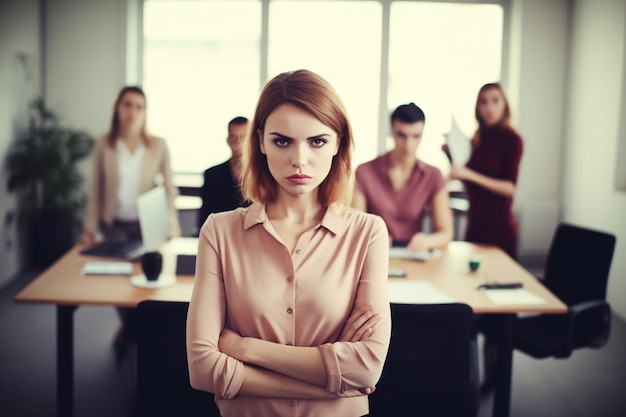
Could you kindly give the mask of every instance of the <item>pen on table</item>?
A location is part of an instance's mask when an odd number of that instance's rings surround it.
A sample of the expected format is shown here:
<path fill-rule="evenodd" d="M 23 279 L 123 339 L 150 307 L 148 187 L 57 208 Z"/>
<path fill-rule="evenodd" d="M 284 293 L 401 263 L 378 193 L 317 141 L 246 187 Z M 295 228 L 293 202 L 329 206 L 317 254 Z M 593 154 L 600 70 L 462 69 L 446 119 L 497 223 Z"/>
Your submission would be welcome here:
<path fill-rule="evenodd" d="M 498 283 L 482 284 L 478 286 L 479 291 L 480 290 L 497 289 L 518 289 L 523 287 L 523 284 L 518 282 L 514 282 L 516 283 Z"/>

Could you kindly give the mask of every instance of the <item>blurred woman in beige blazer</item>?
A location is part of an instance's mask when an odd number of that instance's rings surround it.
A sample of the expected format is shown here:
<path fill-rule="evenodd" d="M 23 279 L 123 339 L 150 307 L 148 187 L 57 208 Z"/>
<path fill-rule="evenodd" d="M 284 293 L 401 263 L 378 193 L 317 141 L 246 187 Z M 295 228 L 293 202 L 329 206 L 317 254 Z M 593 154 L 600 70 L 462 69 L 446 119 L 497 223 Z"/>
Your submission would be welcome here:
<path fill-rule="evenodd" d="M 114 105 L 113 115 L 109 132 L 97 140 L 92 157 L 92 171 L 91 188 L 85 215 L 81 242 L 87 245 L 99 240 L 141 240 L 141 233 L 138 220 L 137 197 L 158 185 L 164 185 L 168 202 L 170 237 L 180 236 L 180 226 L 174 203 L 178 190 L 173 184 L 169 153 L 166 143 L 163 139 L 148 135 L 146 127 L 146 98 L 141 88 L 134 86 L 127 86 L 120 91 Z M 133 338 L 134 308 L 117 308 L 122 324 L 115 337 L 114 342 L 118 359 L 123 358 L 129 341 Z"/>
<path fill-rule="evenodd" d="M 141 239 L 136 202 L 138 196 L 158 185 L 164 185 L 168 197 L 170 236 L 180 236 L 180 227 L 174 202 L 179 190 L 173 185 L 169 153 L 166 142 L 161 138 L 150 136 L 146 129 L 146 99 L 141 87 L 129 86 L 121 90 L 115 102 L 109 133 L 97 140 L 92 158 L 92 171 L 91 188 L 85 215 L 81 241 L 88 244 L 98 240 L 122 240 Z"/>

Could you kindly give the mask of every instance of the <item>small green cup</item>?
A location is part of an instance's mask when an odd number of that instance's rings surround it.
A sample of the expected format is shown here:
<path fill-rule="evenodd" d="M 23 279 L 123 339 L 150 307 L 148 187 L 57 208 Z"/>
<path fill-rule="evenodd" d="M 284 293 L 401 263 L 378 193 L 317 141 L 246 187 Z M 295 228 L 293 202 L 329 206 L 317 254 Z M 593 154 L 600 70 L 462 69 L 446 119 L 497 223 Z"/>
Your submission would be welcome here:
<path fill-rule="evenodd" d="M 477 258 L 471 258 L 469 261 L 469 267 L 471 272 L 475 272 L 479 269 L 480 265 L 480 260 Z"/>

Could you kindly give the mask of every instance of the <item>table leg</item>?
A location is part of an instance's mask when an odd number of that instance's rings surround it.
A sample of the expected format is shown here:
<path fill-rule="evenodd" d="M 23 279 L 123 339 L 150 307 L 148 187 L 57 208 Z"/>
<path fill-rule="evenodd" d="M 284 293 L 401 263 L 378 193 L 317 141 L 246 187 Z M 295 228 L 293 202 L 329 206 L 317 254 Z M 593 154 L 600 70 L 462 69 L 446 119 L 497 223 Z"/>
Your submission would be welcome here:
<path fill-rule="evenodd" d="M 512 341 L 513 335 L 513 327 L 515 316 L 514 314 L 502 314 L 501 317 L 497 358 L 497 366 L 495 380 L 495 392 L 492 413 L 493 417 L 508 417 L 510 412 L 511 381 L 512 377 L 513 353 L 513 345 Z"/>
<path fill-rule="evenodd" d="M 58 305 L 57 308 L 57 417 L 69 417 L 73 416 L 73 402 L 74 392 L 73 381 L 74 377 L 73 360 L 73 315 L 77 306 Z"/>

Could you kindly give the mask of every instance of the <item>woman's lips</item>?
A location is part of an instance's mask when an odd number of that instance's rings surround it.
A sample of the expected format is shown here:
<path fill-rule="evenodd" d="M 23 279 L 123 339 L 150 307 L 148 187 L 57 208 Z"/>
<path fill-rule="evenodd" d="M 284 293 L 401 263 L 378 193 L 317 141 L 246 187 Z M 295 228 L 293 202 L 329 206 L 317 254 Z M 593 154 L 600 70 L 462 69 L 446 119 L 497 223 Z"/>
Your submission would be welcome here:
<path fill-rule="evenodd" d="M 289 182 L 296 184 L 305 184 L 311 181 L 313 179 L 310 176 L 301 174 L 295 174 L 288 177 L 287 178 Z"/>

